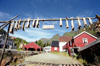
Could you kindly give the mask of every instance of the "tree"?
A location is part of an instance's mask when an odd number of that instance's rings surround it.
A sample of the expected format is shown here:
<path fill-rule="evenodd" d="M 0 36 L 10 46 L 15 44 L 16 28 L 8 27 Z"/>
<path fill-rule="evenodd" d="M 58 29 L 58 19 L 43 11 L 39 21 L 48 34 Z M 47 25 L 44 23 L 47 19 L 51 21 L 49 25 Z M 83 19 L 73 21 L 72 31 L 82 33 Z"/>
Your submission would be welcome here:
<path fill-rule="evenodd" d="M 41 40 L 37 41 L 37 44 L 43 48 L 43 42 L 44 41 Z"/>
<path fill-rule="evenodd" d="M 35 42 L 37 45 L 37 40 Z"/>
<path fill-rule="evenodd" d="M 17 46 L 18 49 L 20 47 L 18 46 L 22 43 L 28 44 L 28 42 L 20 38 L 16 38 L 15 40 L 14 38 L 14 42 Z"/>

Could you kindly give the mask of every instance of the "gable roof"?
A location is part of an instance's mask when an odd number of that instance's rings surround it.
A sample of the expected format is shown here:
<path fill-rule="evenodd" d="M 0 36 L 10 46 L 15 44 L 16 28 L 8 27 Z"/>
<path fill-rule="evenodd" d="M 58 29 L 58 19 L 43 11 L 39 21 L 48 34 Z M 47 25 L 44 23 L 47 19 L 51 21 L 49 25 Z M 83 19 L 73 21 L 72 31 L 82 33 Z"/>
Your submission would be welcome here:
<path fill-rule="evenodd" d="M 59 40 L 59 42 L 67 42 L 71 40 L 73 38 L 68 36 L 64 37 L 61 37 L 60 35 Z"/>
<path fill-rule="evenodd" d="M 28 44 L 23 47 L 31 47 L 32 46 L 34 48 L 42 48 L 36 44 L 37 43 L 32 42 Z"/>
<path fill-rule="evenodd" d="M 85 31 L 84 31 L 79 34 L 73 37 L 75 38 L 79 36 L 84 33 L 85 33 L 91 36 L 92 37 L 96 38 L 96 39 L 98 38 L 89 33 Z"/>
<path fill-rule="evenodd" d="M 59 47 L 59 41 L 52 41 L 51 47 Z"/>

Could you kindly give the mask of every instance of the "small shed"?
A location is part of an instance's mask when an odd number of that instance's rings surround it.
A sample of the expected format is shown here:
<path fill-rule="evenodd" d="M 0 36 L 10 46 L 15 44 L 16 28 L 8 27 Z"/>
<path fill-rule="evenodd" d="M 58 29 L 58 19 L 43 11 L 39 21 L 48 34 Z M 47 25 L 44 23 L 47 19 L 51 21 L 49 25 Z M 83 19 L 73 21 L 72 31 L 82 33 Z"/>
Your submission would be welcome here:
<path fill-rule="evenodd" d="M 32 42 L 23 47 L 24 50 L 35 51 L 41 51 L 41 47 L 36 44 L 37 43 Z"/>
<path fill-rule="evenodd" d="M 59 51 L 59 41 L 52 41 L 51 48 L 51 52 L 56 51 L 60 52 Z"/>

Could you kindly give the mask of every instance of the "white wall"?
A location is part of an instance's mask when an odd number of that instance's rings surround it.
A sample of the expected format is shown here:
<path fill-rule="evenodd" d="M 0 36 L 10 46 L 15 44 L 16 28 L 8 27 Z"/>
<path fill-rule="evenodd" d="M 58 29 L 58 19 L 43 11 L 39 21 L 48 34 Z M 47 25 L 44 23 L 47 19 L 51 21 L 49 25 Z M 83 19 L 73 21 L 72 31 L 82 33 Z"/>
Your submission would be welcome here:
<path fill-rule="evenodd" d="M 63 50 L 63 46 L 68 42 L 59 42 L 59 50 L 60 52 L 64 52 L 66 50 Z"/>
<path fill-rule="evenodd" d="M 15 43 L 11 40 L 7 40 L 7 41 L 6 45 L 11 45 L 13 49 L 15 47 L 14 44 Z M 5 39 L 1 38 L 0 41 L 1 41 L 0 45 L 4 45 Z M 8 43 L 9 43 L 10 44 L 8 44 Z"/>

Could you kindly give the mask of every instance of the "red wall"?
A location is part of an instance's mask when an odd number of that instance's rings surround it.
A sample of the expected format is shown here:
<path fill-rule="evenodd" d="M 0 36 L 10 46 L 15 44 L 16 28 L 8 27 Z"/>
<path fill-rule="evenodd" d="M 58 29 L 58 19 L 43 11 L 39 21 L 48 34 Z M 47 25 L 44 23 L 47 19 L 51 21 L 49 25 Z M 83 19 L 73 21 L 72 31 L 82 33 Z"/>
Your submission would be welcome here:
<path fill-rule="evenodd" d="M 74 39 L 74 44 L 78 47 L 84 47 L 86 44 L 83 43 L 83 38 L 87 38 L 88 40 L 88 44 L 96 40 L 96 38 L 94 38 L 91 36 L 85 33 L 82 34 Z"/>
<path fill-rule="evenodd" d="M 58 51 L 59 53 L 59 47 L 57 47 L 57 50 L 54 50 L 54 47 L 51 47 L 51 52 Z"/>

